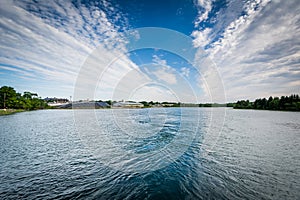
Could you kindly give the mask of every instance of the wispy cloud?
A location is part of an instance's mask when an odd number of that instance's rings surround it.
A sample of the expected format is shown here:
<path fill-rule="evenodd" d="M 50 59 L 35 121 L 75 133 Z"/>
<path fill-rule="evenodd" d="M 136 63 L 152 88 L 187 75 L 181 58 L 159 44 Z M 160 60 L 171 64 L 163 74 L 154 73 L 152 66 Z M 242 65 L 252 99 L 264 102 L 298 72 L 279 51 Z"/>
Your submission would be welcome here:
<path fill-rule="evenodd" d="M 167 61 L 163 59 L 156 55 L 153 55 L 153 59 L 152 60 L 155 65 L 153 69 L 149 70 L 148 69 L 148 73 L 152 74 L 159 80 L 164 82 L 168 84 L 176 84 L 177 82 L 176 74 L 176 70 L 171 67 L 168 64 L 167 66 Z"/>
<path fill-rule="evenodd" d="M 32 78 L 53 81 L 52 84 L 56 83 L 62 85 L 67 85 L 72 86 L 76 79 L 77 75 L 87 56 L 97 47 L 102 46 L 104 56 L 107 52 L 113 53 L 115 52 L 119 53 L 126 52 L 126 42 L 122 35 L 122 31 L 128 27 L 126 20 L 118 10 L 107 2 L 103 1 L 98 4 L 92 5 L 88 8 L 83 4 L 72 3 L 69 1 L 43 1 L 36 3 L 29 1 L 1 1 L 0 12 L 0 30 L 1 34 L 0 49 L 0 62 L 2 66 L 0 69 L 13 73 L 19 73 L 24 79 L 28 77 Z M 54 92 L 50 86 L 43 91 L 59 94 L 59 88 Z M 114 76 L 118 76 L 119 72 L 115 72 Z"/>
<path fill-rule="evenodd" d="M 211 32 L 211 28 L 207 28 L 201 31 L 197 30 L 192 32 L 192 37 L 194 38 L 193 43 L 195 47 L 199 47 L 203 48 L 204 47 L 208 44 L 210 43 L 210 38 L 209 36 Z"/>
<path fill-rule="evenodd" d="M 167 65 L 167 61 L 163 59 L 162 59 L 158 56 L 157 55 L 153 55 L 153 57 L 152 61 L 156 64 L 160 65 L 165 66 Z"/>
<path fill-rule="evenodd" d="M 148 84 L 150 85 L 146 85 L 140 88 L 132 95 L 131 99 L 134 100 L 139 100 L 154 101 L 152 100 L 163 102 L 165 101 L 176 102 L 180 101 L 179 97 L 174 93 L 167 88 L 165 87 L 160 87 L 156 85 L 154 85 Z M 155 99 L 152 98 L 155 97 Z"/>
<path fill-rule="evenodd" d="M 208 16 L 212 9 L 212 1 L 210 0 L 197 0 L 196 3 L 197 8 L 198 6 L 199 12 L 199 16 L 197 20 L 195 22 L 195 26 L 198 27 L 200 23 L 208 19 Z"/>
<path fill-rule="evenodd" d="M 152 72 L 157 78 L 158 79 L 163 81 L 169 84 L 176 84 L 177 82 L 175 71 L 171 68 L 167 66 L 160 66 L 162 67 L 158 67 L 160 68 Z"/>
<path fill-rule="evenodd" d="M 187 77 L 188 79 L 190 72 L 190 68 L 186 67 L 182 67 L 180 70 L 180 74 L 184 77 Z"/>
<path fill-rule="evenodd" d="M 131 27 L 126 14 L 122 14 L 121 9 L 118 5 L 113 5 L 108 1 L 66 1 L 58 0 L 33 2 L 29 0 L 17 1 L 1 0 L 0 5 L 0 71 L 1 77 L 0 84 L 12 83 L 12 86 L 27 86 L 32 89 L 39 88 L 39 94 L 43 96 L 54 95 L 69 96 L 79 75 L 83 72 L 86 85 L 97 84 L 101 85 L 102 90 L 96 92 L 100 98 L 108 98 L 112 96 L 112 92 L 121 82 L 125 85 L 131 84 L 123 82 L 133 71 L 137 71 L 137 81 L 141 77 L 172 87 L 181 89 L 179 93 L 186 91 L 190 86 L 180 88 L 181 83 L 188 80 L 188 76 L 195 76 L 185 65 L 172 68 L 172 62 L 161 56 L 152 56 L 152 62 L 153 66 L 145 75 L 137 69 L 142 68 L 131 61 L 129 57 L 119 55 L 126 54 L 128 41 L 123 33 Z M 207 1 L 199 0 L 194 2 L 199 11 L 193 25 L 195 30 L 191 35 L 194 39 L 194 46 L 200 49 L 195 60 L 202 64 L 199 69 L 199 85 L 208 97 L 219 84 L 224 85 L 228 101 L 244 98 L 252 98 L 271 95 L 285 95 L 299 92 L 300 66 L 300 43 L 299 34 L 300 24 L 299 5 L 297 1 L 281 1 L 257 0 L 241 1 L 237 0 L 227 1 Z M 81 71 L 87 63 L 87 58 L 97 50 L 97 55 L 87 73 Z M 200 56 L 207 56 L 212 62 L 202 63 Z M 222 82 L 215 81 L 219 72 Z M 215 62 L 217 68 L 209 71 L 209 66 L 214 66 Z M 114 60 L 110 66 L 106 66 L 110 60 Z M 98 73 L 105 71 L 105 77 Z M 193 88 L 197 81 L 192 81 Z M 221 92 L 215 89 L 215 93 Z"/>
<path fill-rule="evenodd" d="M 220 38 L 215 41 L 213 39 L 214 35 L 205 33 L 206 30 L 199 30 L 192 35 L 195 37 L 195 44 L 202 47 L 209 45 L 206 51 L 211 59 L 216 63 L 225 87 L 226 94 L 229 101 L 244 98 L 248 98 L 253 99 L 257 97 L 272 95 L 285 95 L 299 92 L 300 85 L 298 81 L 300 78 L 299 67 L 300 69 L 299 38 L 300 21 L 299 4 L 295 1 L 280 1 L 258 0 L 256 1 L 248 1 L 243 5 L 242 10 L 235 11 L 235 13 L 243 13 L 230 22 L 230 24 L 223 29 Z M 228 21 L 228 16 L 224 15 L 224 21 Z M 222 21 L 222 17 L 219 12 L 218 19 Z M 212 27 L 210 33 L 217 31 Z M 202 38 L 208 38 L 209 44 Z"/>

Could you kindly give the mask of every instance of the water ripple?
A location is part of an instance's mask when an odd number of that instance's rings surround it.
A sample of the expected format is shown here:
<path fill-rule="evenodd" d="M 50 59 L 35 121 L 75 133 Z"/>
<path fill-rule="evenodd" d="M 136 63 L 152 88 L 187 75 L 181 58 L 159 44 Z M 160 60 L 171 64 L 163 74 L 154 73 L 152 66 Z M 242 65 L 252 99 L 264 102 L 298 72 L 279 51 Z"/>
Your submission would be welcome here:
<path fill-rule="evenodd" d="M 74 124 L 73 111 L 63 110 L 53 110 L 26 112 L 8 116 L 0 117 L 0 183 L 0 199 L 7 199 L 299 199 L 300 177 L 300 141 L 298 128 L 300 113 L 236 110 L 228 110 L 223 132 L 219 137 L 214 148 L 208 152 L 203 150 L 210 117 L 210 109 L 194 109 L 187 110 L 191 120 L 185 122 L 191 126 L 181 126 L 183 113 L 176 109 L 164 111 L 140 110 L 131 110 L 130 126 L 125 124 L 115 124 L 109 110 L 85 111 L 80 111 L 86 120 L 88 114 L 95 113 L 99 120 L 96 125 L 87 120 L 82 124 Z M 168 164 L 161 168 L 153 171 L 134 170 L 149 161 L 160 164 L 167 160 Z M 173 154 L 167 147 L 177 139 L 180 141 L 173 146 L 172 150 L 187 149 L 177 157 L 167 156 Z M 116 154 L 119 158 L 110 157 L 117 148 L 130 152 L 127 157 Z M 146 156 L 158 151 L 164 153 L 165 157 L 159 157 L 154 161 Z M 197 129 L 197 133 L 191 143 L 186 143 L 184 138 L 193 134 Z M 118 170 L 104 161 L 120 161 Z M 200 117 L 199 126 L 195 128 L 193 120 L 196 114 Z M 140 132 L 144 132 L 143 137 L 134 137 Z M 88 138 L 94 139 L 91 144 L 85 142 Z M 160 119 L 166 119 L 161 122 L 155 119 L 156 115 Z M 127 129 L 122 132 L 120 126 Z M 121 111 L 116 111 L 122 118 Z M 111 146 L 103 144 L 108 141 Z M 132 129 L 131 133 L 125 132 Z M 88 131 L 78 133 L 82 130 Z"/>

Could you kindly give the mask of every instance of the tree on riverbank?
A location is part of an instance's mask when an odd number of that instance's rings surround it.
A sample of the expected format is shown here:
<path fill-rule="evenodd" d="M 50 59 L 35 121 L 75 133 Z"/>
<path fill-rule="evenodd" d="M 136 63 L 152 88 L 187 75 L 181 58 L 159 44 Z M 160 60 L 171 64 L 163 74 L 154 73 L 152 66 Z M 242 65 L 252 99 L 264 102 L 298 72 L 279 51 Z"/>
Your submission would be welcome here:
<path fill-rule="evenodd" d="M 281 98 L 277 97 L 274 97 L 274 99 L 271 95 L 268 99 L 264 98 L 256 99 L 253 103 L 248 100 L 241 100 L 234 104 L 234 108 L 239 109 L 252 109 L 271 110 L 279 110 L 296 111 L 300 111 L 300 99 L 298 94 L 293 94 L 289 96 L 282 96 Z"/>
<path fill-rule="evenodd" d="M 21 93 L 17 93 L 14 88 L 8 86 L 4 86 L 0 88 L 0 108 L 3 109 L 3 108 L 8 109 L 20 109 L 31 110 L 48 108 L 48 106 L 46 102 L 39 97 L 36 93 L 28 92 L 24 92 L 23 95 Z"/>

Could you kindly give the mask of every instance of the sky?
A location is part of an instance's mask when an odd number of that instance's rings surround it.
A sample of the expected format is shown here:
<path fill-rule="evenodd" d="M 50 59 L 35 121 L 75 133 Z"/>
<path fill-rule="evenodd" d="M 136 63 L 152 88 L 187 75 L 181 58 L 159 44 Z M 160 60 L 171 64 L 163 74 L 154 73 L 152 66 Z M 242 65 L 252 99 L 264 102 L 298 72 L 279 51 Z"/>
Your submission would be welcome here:
<path fill-rule="evenodd" d="M 213 1 L 205 0 L 116 0 L 106 1 L 55 0 L 51 1 L 11 0 L 0 0 L 0 86 L 8 85 L 13 87 L 19 92 L 29 91 L 37 93 L 42 97 L 61 97 L 74 99 L 131 100 L 197 102 L 231 102 L 243 99 L 252 100 L 263 97 L 288 95 L 300 92 L 300 5 L 298 0 L 281 1 L 277 0 L 217 0 Z"/>

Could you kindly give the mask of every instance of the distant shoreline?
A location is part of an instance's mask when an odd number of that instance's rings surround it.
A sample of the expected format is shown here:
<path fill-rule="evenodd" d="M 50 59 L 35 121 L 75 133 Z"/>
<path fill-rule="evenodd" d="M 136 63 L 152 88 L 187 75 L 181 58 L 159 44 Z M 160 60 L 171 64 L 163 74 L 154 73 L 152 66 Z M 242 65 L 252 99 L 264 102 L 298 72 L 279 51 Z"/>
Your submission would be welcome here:
<path fill-rule="evenodd" d="M 1 109 L 0 112 L 0 116 L 8 115 L 16 113 L 23 112 L 26 110 L 22 109 Z"/>
<path fill-rule="evenodd" d="M 218 106 L 219 107 L 152 107 L 134 108 L 93 108 L 58 108 L 42 109 L 38 109 L 35 111 L 40 110 L 81 110 L 112 110 L 110 109 L 117 110 L 136 109 L 160 109 L 164 108 L 168 109 L 173 108 L 198 108 L 200 109 L 205 108 L 203 109 L 211 108 L 213 109 L 218 108 L 222 108 L 226 109 L 227 108 L 233 110 L 240 110 L 259 111 L 267 111 L 286 112 L 298 112 L 300 111 L 290 110 L 275 110 L 259 109 L 247 108 L 242 109 L 230 107 L 225 107 L 227 106 L 222 107 Z M 0 109 L 0 116 L 12 115 L 13 114 L 23 112 L 31 111 L 32 110 L 16 109 L 9 109 L 3 110 L 5 109 Z"/>
<path fill-rule="evenodd" d="M 240 100 L 234 103 L 192 103 L 170 102 L 139 101 L 139 102 L 127 100 L 117 101 L 108 100 L 104 101 L 100 100 L 91 100 L 93 101 L 85 100 L 73 101 L 61 98 L 48 98 L 43 99 L 36 93 L 29 92 L 17 93 L 13 87 L 5 86 L 0 87 L 0 115 L 6 115 L 29 110 L 52 109 L 52 108 L 59 109 L 107 109 L 111 108 L 115 109 L 118 108 L 122 109 L 143 108 L 155 108 L 178 107 L 207 107 L 211 108 L 220 107 L 232 107 L 236 109 L 270 110 L 279 111 L 300 111 L 300 98 L 298 94 L 292 94 L 289 96 L 273 97 L 256 99 L 255 101 L 244 100 Z"/>

